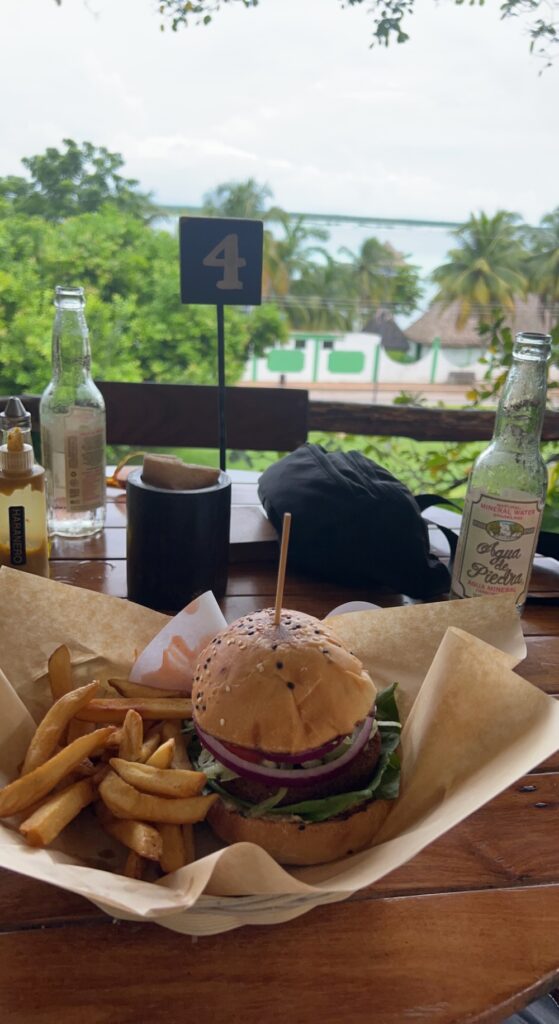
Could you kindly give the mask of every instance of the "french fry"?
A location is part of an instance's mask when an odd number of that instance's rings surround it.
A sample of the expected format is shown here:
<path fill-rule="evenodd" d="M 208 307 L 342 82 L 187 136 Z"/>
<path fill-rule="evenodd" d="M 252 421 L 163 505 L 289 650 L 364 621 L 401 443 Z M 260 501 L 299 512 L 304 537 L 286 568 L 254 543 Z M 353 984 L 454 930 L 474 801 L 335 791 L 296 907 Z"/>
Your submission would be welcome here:
<path fill-rule="evenodd" d="M 162 735 L 165 740 L 172 738 L 175 740 L 175 752 L 172 767 L 183 769 L 192 769 L 192 765 L 187 753 L 185 739 L 181 729 L 181 723 L 176 720 L 172 720 L 163 722 Z"/>
<path fill-rule="evenodd" d="M 152 861 L 160 861 L 163 853 L 163 840 L 161 834 L 155 827 L 144 822 L 111 818 L 102 822 L 103 828 L 110 835 L 139 856 Z"/>
<path fill-rule="evenodd" d="M 76 768 L 74 774 L 80 777 L 88 778 L 94 776 L 98 770 L 98 765 L 94 764 L 89 758 L 84 758 Z"/>
<path fill-rule="evenodd" d="M 109 681 L 112 687 L 124 697 L 130 698 L 143 697 L 147 697 L 180 698 L 184 697 L 184 692 L 150 687 L 132 682 L 122 679 L 110 679 Z"/>
<path fill-rule="evenodd" d="M 100 696 L 104 698 L 118 698 L 120 695 L 118 690 L 112 685 L 110 681 L 104 680 L 99 680 L 100 690 Z"/>
<path fill-rule="evenodd" d="M 167 740 L 157 748 L 151 756 L 146 760 L 145 764 L 149 766 L 161 769 L 166 769 L 171 767 L 173 759 L 175 747 L 175 742 L 172 738 Z"/>
<path fill-rule="evenodd" d="M 110 765 L 120 776 L 126 782 L 143 793 L 175 798 L 199 796 L 206 782 L 206 776 L 202 773 L 176 769 L 165 770 L 143 764 L 126 761 L 120 758 L 111 758 Z"/>
<path fill-rule="evenodd" d="M 108 727 L 79 738 L 56 754 L 43 764 L 9 784 L 0 791 L 0 817 L 8 817 L 25 809 L 48 794 L 62 779 L 73 771 L 86 758 L 104 748 L 112 732 L 112 728 Z"/>
<path fill-rule="evenodd" d="M 84 722 L 80 722 L 75 719 L 72 719 L 68 726 L 66 734 L 66 745 L 70 743 L 75 739 L 87 734 L 93 731 L 95 727 L 94 723 Z"/>
<path fill-rule="evenodd" d="M 135 710 L 144 719 L 150 720 L 191 718 L 192 712 L 192 701 L 188 698 L 142 698 L 100 698 L 91 700 L 88 705 L 80 710 L 76 716 L 79 720 L 101 723 L 120 723 L 124 720 L 129 709 Z"/>
<path fill-rule="evenodd" d="M 185 863 L 192 863 L 196 858 L 194 830 L 192 825 L 187 824 L 182 826 L 183 840 L 185 851 Z"/>
<path fill-rule="evenodd" d="M 157 728 L 152 728 L 146 735 L 141 751 L 139 761 L 145 763 L 157 749 L 161 742 L 161 735 L 158 724 Z"/>
<path fill-rule="evenodd" d="M 143 721 L 140 715 L 132 709 L 127 712 L 122 728 L 122 736 L 119 748 L 119 757 L 128 761 L 136 761 L 140 759 L 143 741 Z"/>
<path fill-rule="evenodd" d="M 161 867 L 165 873 L 170 873 L 179 869 L 187 863 L 185 846 L 181 826 L 170 824 L 160 824 L 159 829 L 160 837 L 162 841 L 162 851 L 160 859 Z"/>
<path fill-rule="evenodd" d="M 22 768 L 23 776 L 47 761 L 53 753 L 69 723 L 78 711 L 86 705 L 99 692 L 99 683 L 93 682 L 88 685 L 66 693 L 57 700 L 48 711 L 37 728 L 31 741 Z"/>
<path fill-rule="evenodd" d="M 130 851 L 127 858 L 123 872 L 124 876 L 135 879 L 141 880 L 144 868 L 144 863 L 142 858 L 133 851 Z"/>
<path fill-rule="evenodd" d="M 106 745 L 108 749 L 109 748 L 114 749 L 114 748 L 119 749 L 122 741 L 122 727 L 113 727 L 113 731 Z M 95 730 L 96 726 L 92 723 L 82 723 L 90 725 L 93 724 Z"/>
<path fill-rule="evenodd" d="M 53 701 L 56 701 L 74 688 L 69 650 L 65 645 L 60 645 L 53 653 L 48 660 L 48 675 Z"/>
<path fill-rule="evenodd" d="M 79 812 L 94 799 L 96 791 L 89 778 L 75 783 L 62 791 L 51 796 L 20 825 L 19 830 L 28 844 L 34 847 L 43 847 L 49 845 Z"/>
<path fill-rule="evenodd" d="M 112 771 L 102 781 L 99 788 L 100 795 L 107 806 L 116 817 L 157 823 L 190 824 L 203 820 L 212 804 L 218 799 L 217 794 L 187 798 L 177 798 L 173 799 L 142 794 Z"/>

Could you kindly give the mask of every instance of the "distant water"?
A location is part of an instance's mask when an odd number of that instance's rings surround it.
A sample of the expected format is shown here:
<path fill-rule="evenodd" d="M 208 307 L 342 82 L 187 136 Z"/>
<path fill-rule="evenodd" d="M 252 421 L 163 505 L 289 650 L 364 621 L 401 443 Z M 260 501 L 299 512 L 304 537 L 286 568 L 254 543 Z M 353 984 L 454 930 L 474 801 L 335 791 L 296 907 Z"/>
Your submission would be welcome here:
<path fill-rule="evenodd" d="M 423 295 L 415 312 L 410 316 L 400 316 L 396 318 L 402 329 L 415 320 L 428 306 L 436 290 L 429 278 L 432 271 L 446 261 L 448 251 L 456 245 L 456 240 L 449 229 L 435 226 L 414 226 L 406 225 L 389 227 L 372 225 L 368 226 L 347 222 L 328 227 L 329 239 L 327 243 L 316 243 L 324 246 L 333 256 L 342 259 L 347 258 L 338 251 L 344 247 L 357 254 L 361 245 L 367 238 L 375 237 L 382 242 L 387 242 L 419 268 L 423 287 Z M 155 222 L 154 226 L 171 231 L 177 230 L 178 217 L 164 217 Z"/>

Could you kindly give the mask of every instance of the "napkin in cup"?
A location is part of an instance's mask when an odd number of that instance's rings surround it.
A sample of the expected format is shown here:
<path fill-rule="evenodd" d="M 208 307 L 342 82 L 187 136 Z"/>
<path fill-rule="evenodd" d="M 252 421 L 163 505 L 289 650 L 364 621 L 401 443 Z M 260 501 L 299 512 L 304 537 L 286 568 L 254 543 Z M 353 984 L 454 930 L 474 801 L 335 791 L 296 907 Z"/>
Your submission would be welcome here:
<path fill-rule="evenodd" d="M 176 490 L 198 490 L 213 486 L 217 483 L 220 473 L 219 469 L 183 462 L 177 455 L 163 454 L 151 454 L 145 453 L 143 461 L 142 479 L 145 484 L 163 489 Z"/>

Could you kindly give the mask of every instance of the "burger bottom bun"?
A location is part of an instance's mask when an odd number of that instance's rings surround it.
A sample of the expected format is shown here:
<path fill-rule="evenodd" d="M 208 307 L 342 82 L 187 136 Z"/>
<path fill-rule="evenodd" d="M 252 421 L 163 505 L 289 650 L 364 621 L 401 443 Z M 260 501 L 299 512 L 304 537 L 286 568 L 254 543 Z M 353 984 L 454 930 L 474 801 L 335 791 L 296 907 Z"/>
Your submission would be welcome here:
<path fill-rule="evenodd" d="M 395 801 L 373 800 L 362 809 L 319 823 L 306 824 L 301 828 L 302 823 L 281 819 L 244 817 L 234 808 L 219 799 L 210 809 L 207 819 L 217 835 L 226 843 L 251 842 L 261 846 L 278 862 L 285 865 L 310 866 L 338 860 L 363 849 L 370 845 Z"/>

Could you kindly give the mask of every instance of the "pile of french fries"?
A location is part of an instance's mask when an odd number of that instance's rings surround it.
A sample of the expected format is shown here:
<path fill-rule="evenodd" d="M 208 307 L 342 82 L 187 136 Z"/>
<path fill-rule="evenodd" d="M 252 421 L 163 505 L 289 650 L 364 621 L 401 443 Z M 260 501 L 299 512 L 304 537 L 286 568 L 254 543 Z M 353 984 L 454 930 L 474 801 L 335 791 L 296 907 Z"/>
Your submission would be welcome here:
<path fill-rule="evenodd" d="M 93 805 L 101 828 L 126 848 L 125 876 L 141 879 L 155 870 L 157 876 L 175 871 L 195 859 L 193 824 L 204 819 L 216 796 L 201 795 L 206 781 L 205 774 L 192 770 L 181 729 L 181 721 L 191 717 L 191 700 L 173 692 L 146 688 L 125 680 L 97 681 L 75 688 L 68 648 L 60 645 L 48 660 L 48 676 L 54 702 L 32 737 L 18 778 L 0 790 L 0 818 L 9 818 L 29 845 L 46 848 L 88 805 Z"/>

